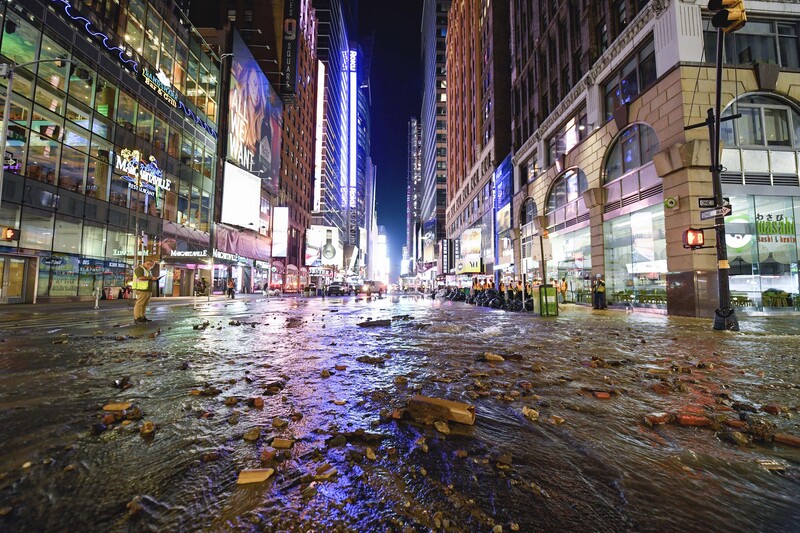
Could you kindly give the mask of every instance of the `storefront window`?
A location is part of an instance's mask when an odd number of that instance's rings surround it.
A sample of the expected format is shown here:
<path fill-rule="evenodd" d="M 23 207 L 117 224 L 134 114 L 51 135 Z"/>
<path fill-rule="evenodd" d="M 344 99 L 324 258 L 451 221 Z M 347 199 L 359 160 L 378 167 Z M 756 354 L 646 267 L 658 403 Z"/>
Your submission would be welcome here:
<path fill-rule="evenodd" d="M 609 151 L 605 166 L 605 184 L 613 181 L 625 174 L 650 162 L 655 154 L 660 150 L 659 140 L 655 132 L 650 126 L 643 124 L 634 124 L 621 133 Z"/>
<path fill-rule="evenodd" d="M 664 226 L 663 209 L 659 204 L 645 209 L 607 221 L 604 225 L 605 277 L 609 300 L 613 302 L 621 302 L 666 305 L 666 275 L 667 271 L 666 250 L 666 236 Z"/>
<path fill-rule="evenodd" d="M 139 107 L 136 130 L 136 133 L 140 138 L 149 143 L 152 139 L 153 124 L 154 120 L 153 112 L 144 105 L 140 103 Z"/>
<path fill-rule="evenodd" d="M 124 207 L 128 205 L 128 181 L 116 174 L 112 174 L 109 201 L 113 204 Z"/>
<path fill-rule="evenodd" d="M 84 64 L 73 59 L 74 63 L 68 67 L 70 72 L 68 92 L 70 96 L 86 105 L 91 107 L 93 103 L 94 90 L 95 86 L 95 72 Z"/>
<path fill-rule="evenodd" d="M 209 231 L 210 216 L 211 194 L 207 191 L 203 191 L 201 201 L 201 209 L 200 224 L 199 229 L 203 231 Z"/>
<path fill-rule="evenodd" d="M 26 229 L 21 234 L 19 244 L 19 248 L 26 248 L 38 250 L 50 250 L 53 242 L 53 232 L 54 216 L 52 212 L 36 209 L 26 207 L 23 211 L 20 222 L 20 227 Z"/>
<path fill-rule="evenodd" d="M 113 118 L 115 115 L 117 95 L 118 90 L 116 86 L 99 76 L 97 83 L 96 93 L 94 107 L 97 112 L 98 113 L 108 118 Z"/>
<path fill-rule="evenodd" d="M 64 254 L 54 254 L 41 258 L 39 266 L 38 287 L 37 292 L 39 296 L 61 297 L 66 296 L 74 296 L 77 294 L 80 266 L 78 257 Z"/>
<path fill-rule="evenodd" d="M 111 171 L 108 163 L 90 157 L 88 167 L 86 189 L 86 195 L 97 199 L 106 200 L 108 197 L 108 178 Z"/>
<path fill-rule="evenodd" d="M 81 254 L 82 229 L 82 220 L 76 218 L 61 216 L 57 216 L 55 223 L 55 232 L 53 240 L 53 251 L 74 254 Z"/>
<path fill-rule="evenodd" d="M 41 136 L 35 135 L 31 135 L 27 166 L 27 176 L 37 180 L 52 184 L 56 183 L 57 168 L 60 152 L 60 143 L 51 140 Z"/>
<path fill-rule="evenodd" d="M 62 58 L 66 58 L 70 56 L 65 49 L 46 36 L 42 38 L 42 45 L 39 60 L 48 60 L 38 64 L 38 70 L 39 84 L 47 83 L 54 88 L 64 91 L 66 90 L 66 75 L 70 68 L 70 64 L 65 65 L 53 60 Z"/>
<path fill-rule="evenodd" d="M 92 257 L 101 258 L 105 257 L 106 241 L 106 227 L 86 222 L 83 229 L 82 254 L 87 257 Z"/>
<path fill-rule="evenodd" d="M 44 84 L 39 84 L 36 88 L 34 101 L 43 107 L 60 116 L 63 116 L 64 112 L 65 94 Z"/>
<path fill-rule="evenodd" d="M 552 259 L 546 262 L 546 279 L 556 278 L 558 279 L 567 278 L 568 289 L 576 301 L 590 301 L 591 247 L 590 227 L 575 231 L 557 235 L 552 235 L 541 244 L 545 249 L 545 255 L 547 255 L 547 248 L 550 247 Z M 534 238 L 533 246 L 541 245 Z M 533 255 L 541 255 L 537 253 Z"/>
<path fill-rule="evenodd" d="M 799 290 L 798 280 L 797 217 L 800 212 L 800 203 L 793 197 L 764 196 L 735 196 L 730 198 L 733 214 L 726 218 L 726 241 L 730 267 L 731 294 L 735 305 L 759 305 L 765 308 L 792 306 Z"/>
<path fill-rule="evenodd" d="M 160 49 L 161 23 L 161 18 L 157 15 L 155 10 L 151 9 L 148 14 L 146 30 L 145 43 L 143 54 L 144 58 L 152 65 L 158 65 L 158 54 Z"/>

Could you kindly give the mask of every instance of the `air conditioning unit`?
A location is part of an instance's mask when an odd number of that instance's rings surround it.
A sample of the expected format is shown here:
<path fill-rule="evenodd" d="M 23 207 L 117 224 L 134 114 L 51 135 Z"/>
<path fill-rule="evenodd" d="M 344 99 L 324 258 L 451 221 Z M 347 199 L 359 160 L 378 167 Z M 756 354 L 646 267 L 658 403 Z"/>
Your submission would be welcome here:
<path fill-rule="evenodd" d="M 679 198 L 677 197 L 667 197 L 664 201 L 664 208 L 666 209 L 677 210 L 679 207 Z"/>

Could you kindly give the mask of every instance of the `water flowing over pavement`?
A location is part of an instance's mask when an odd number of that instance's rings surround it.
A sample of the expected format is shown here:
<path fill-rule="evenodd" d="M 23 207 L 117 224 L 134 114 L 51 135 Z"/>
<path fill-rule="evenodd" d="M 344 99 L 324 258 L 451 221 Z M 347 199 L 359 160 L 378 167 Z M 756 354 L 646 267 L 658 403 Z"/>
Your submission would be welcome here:
<path fill-rule="evenodd" d="M 0 337 L 0 531 L 797 531 L 800 527 L 800 448 L 773 439 L 800 435 L 800 324 L 795 316 L 746 318 L 739 333 L 711 331 L 711 321 L 566 307 L 558 318 L 542 318 L 448 302 L 403 297 L 373 298 L 261 298 L 190 306 L 152 306 L 152 324 L 133 325 L 129 309 L 2 318 Z M 473 426 L 452 422 L 427 425 L 411 419 L 405 409 L 414 394 L 474 404 L 477 418 Z M 236 485 L 242 469 L 274 468 L 266 482 Z M 388 326 L 358 327 L 358 322 L 393 319 Z"/>

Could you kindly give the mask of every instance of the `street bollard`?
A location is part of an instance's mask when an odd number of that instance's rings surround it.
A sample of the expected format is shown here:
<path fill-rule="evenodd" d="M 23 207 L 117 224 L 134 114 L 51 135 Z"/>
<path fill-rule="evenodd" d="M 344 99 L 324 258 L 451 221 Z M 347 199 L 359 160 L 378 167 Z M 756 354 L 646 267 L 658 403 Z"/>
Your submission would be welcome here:
<path fill-rule="evenodd" d="M 99 309 L 99 301 L 101 297 L 102 293 L 102 288 L 96 286 L 92 293 L 95 299 L 95 302 L 94 309 Z"/>

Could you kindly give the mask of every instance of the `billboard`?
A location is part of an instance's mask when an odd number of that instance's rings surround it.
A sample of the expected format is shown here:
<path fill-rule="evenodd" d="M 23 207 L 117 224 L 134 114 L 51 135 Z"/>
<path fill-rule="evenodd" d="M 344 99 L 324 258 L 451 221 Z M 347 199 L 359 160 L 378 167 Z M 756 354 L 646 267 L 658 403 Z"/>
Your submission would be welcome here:
<path fill-rule="evenodd" d="M 252 174 L 230 163 L 225 162 L 224 169 L 224 180 L 221 216 L 220 222 L 253 230 L 258 230 L 261 223 L 261 186 L 259 177 Z"/>
<path fill-rule="evenodd" d="M 287 257 L 288 240 L 289 218 L 289 207 L 274 207 L 273 212 L 272 241 L 272 257 Z"/>
<path fill-rule="evenodd" d="M 282 121 L 282 103 L 244 42 L 238 32 L 234 31 L 233 37 L 229 100 L 227 160 L 259 177 L 273 195 L 278 193 L 280 164 Z"/>
<path fill-rule="evenodd" d="M 281 67 L 280 91 L 282 95 L 294 95 L 296 87 L 297 70 L 299 38 L 299 32 L 300 0 L 284 0 L 284 7 L 283 34 L 282 38 Z"/>
<path fill-rule="evenodd" d="M 321 226 L 311 226 L 307 239 L 306 259 L 307 263 L 316 264 L 317 259 L 322 266 L 330 266 L 342 269 L 343 265 L 344 252 L 339 241 L 339 231 L 337 227 Z M 319 246 L 317 254 L 314 252 L 314 246 Z M 309 257 L 312 253 L 316 254 L 312 257 Z"/>
<path fill-rule="evenodd" d="M 312 226 L 306 229 L 306 239 L 305 262 L 305 266 L 322 266 L 321 255 L 321 250 L 325 242 L 325 232 L 321 226 Z"/>

